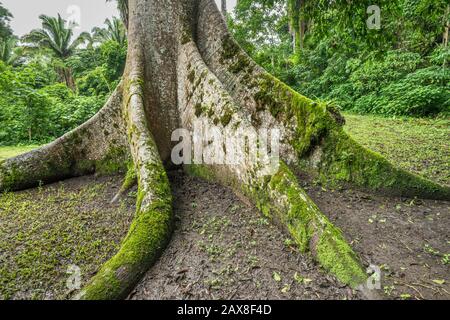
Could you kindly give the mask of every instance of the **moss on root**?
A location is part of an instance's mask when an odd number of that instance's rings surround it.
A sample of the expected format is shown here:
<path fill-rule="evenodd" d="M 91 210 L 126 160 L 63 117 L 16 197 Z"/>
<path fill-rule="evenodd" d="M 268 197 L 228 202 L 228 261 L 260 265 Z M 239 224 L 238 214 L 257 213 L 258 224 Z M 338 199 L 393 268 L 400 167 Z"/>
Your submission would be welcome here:
<path fill-rule="evenodd" d="M 314 159 L 313 170 L 318 174 L 324 183 L 334 185 L 346 183 L 360 187 L 391 194 L 406 196 L 415 196 L 439 199 L 450 199 L 450 188 L 433 182 L 395 167 L 382 156 L 364 148 L 346 134 L 343 129 L 345 120 L 333 106 L 322 102 L 316 102 L 299 94 L 269 74 L 263 74 L 256 80 L 259 90 L 255 93 L 254 98 L 258 106 L 258 110 L 269 110 L 272 115 L 288 127 L 292 127 L 293 134 L 289 141 L 301 162 L 305 159 L 310 160 L 315 157 L 314 152 L 320 151 L 320 159 Z M 308 169 L 311 169 L 311 164 L 307 163 Z"/>
<path fill-rule="evenodd" d="M 276 220 L 286 228 L 302 252 L 310 252 L 323 268 L 336 276 L 343 283 L 356 287 L 362 284 L 366 279 L 365 273 L 357 257 L 344 238 L 341 231 L 335 227 L 313 202 L 299 185 L 296 177 L 285 164 L 281 164 L 278 173 L 271 177 L 266 178 L 264 182 L 256 187 L 247 187 L 246 193 L 256 204 L 263 214 Z"/>
<path fill-rule="evenodd" d="M 228 65 L 228 71 L 234 74 L 238 74 L 244 72 L 247 80 L 251 80 L 250 79 L 249 75 L 253 72 L 254 68 L 254 63 L 244 52 L 239 46 L 235 40 L 230 36 L 226 36 L 223 41 L 222 45 L 221 62 L 222 64 L 227 63 Z"/>
<path fill-rule="evenodd" d="M 314 146 L 318 144 L 322 137 L 326 135 L 331 130 L 341 127 L 344 122 L 338 111 L 331 105 L 324 103 L 318 103 L 301 95 L 274 77 L 268 74 L 263 74 L 256 79 L 259 90 L 254 95 L 258 110 L 268 110 L 276 118 L 290 127 L 294 125 L 293 130 L 294 134 L 291 138 L 290 142 L 296 150 L 298 156 L 302 157 L 310 152 Z"/>
<path fill-rule="evenodd" d="M 24 166 L 20 165 L 20 162 L 16 163 L 9 163 L 8 161 L 0 162 L 0 191 L 13 191 L 25 189 L 37 186 L 42 183 L 52 182 L 73 176 L 72 175 L 72 168 L 70 162 L 63 162 L 51 159 L 42 163 L 33 163 L 33 167 Z"/>
<path fill-rule="evenodd" d="M 119 146 L 111 147 L 101 160 L 90 160 L 82 158 L 78 160 L 76 152 L 79 142 L 75 137 L 64 148 L 60 154 L 58 150 L 50 151 L 36 150 L 13 159 L 0 162 L 0 191 L 12 191 L 35 187 L 43 183 L 49 183 L 76 176 L 96 173 L 100 175 L 108 175 L 126 172 L 129 161 L 129 152 L 125 147 Z M 31 159 L 37 159 L 32 162 Z M 54 156 L 52 152 L 56 152 Z"/>
<path fill-rule="evenodd" d="M 125 298 L 150 266 L 155 262 L 168 242 L 172 227 L 172 199 L 170 185 L 165 171 L 162 164 L 147 165 L 150 175 L 148 183 L 152 188 L 151 203 L 147 204 L 150 199 L 142 187 L 139 188 L 136 215 L 127 236 L 124 240 L 118 253 L 104 265 L 98 273 L 76 298 L 87 300 L 112 300 Z"/>
<path fill-rule="evenodd" d="M 209 166 L 197 165 L 186 166 L 186 171 L 190 174 L 211 181 L 221 180 L 225 184 L 235 188 L 239 192 L 243 192 L 257 207 L 265 217 L 273 219 L 289 232 L 301 252 L 310 252 L 323 268 L 333 274 L 342 282 L 355 288 L 365 282 L 367 277 L 357 257 L 350 246 L 344 238 L 341 231 L 333 225 L 313 202 L 299 185 L 296 177 L 285 164 L 281 164 L 280 168 L 277 174 L 258 179 L 252 177 L 252 183 L 243 185 L 234 182 L 229 175 L 225 176 L 219 174 Z"/>
<path fill-rule="evenodd" d="M 361 187 L 379 191 L 393 195 L 398 195 L 412 197 L 416 196 L 434 199 L 450 199 L 450 188 L 428 180 L 417 175 L 396 167 L 382 156 L 365 148 L 357 143 L 342 130 L 334 130 L 325 138 L 321 147 L 321 158 L 318 167 L 321 179 L 325 182 L 333 184 L 337 182 L 350 183 Z"/>

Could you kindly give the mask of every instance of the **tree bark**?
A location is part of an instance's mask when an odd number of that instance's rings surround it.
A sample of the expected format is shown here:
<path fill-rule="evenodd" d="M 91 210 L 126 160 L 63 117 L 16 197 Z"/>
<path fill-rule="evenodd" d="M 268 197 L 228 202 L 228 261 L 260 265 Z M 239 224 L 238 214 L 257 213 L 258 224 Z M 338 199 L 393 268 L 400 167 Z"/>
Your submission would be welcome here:
<path fill-rule="evenodd" d="M 234 165 L 209 165 L 200 163 L 184 166 L 187 172 L 231 187 L 254 203 L 264 215 L 278 222 L 292 237 L 302 252 L 308 252 L 326 269 L 344 283 L 356 288 L 365 282 L 366 276 L 357 257 L 345 240 L 340 230 L 334 227 L 301 187 L 294 171 L 302 171 L 332 185 L 347 184 L 380 192 L 435 198 L 449 198 L 449 189 L 396 168 L 379 155 L 363 148 L 344 133 L 342 116 L 332 106 L 314 101 L 302 96 L 267 73 L 252 61 L 233 39 L 214 0 L 129 0 L 128 5 L 129 12 L 128 33 L 129 50 L 123 80 L 102 110 L 85 124 L 39 150 L 0 163 L 0 190 L 18 190 L 79 175 L 94 173 L 128 172 L 124 187 L 130 183 L 130 177 L 139 183 L 136 217 L 118 252 L 77 296 L 81 299 L 116 299 L 125 297 L 144 273 L 156 260 L 170 237 L 172 216 L 170 187 L 165 169 L 173 166 L 170 156 L 175 143 L 170 140 L 174 130 L 184 128 L 192 131 L 196 120 L 201 120 L 210 127 L 218 127 L 236 132 L 241 128 L 276 129 L 282 133 L 280 166 L 276 173 L 265 176 L 257 163 L 247 162 Z M 223 145 L 223 153 L 229 152 L 231 146 Z M 213 148 L 205 142 L 204 149 Z"/>
<path fill-rule="evenodd" d="M 221 11 L 224 16 L 225 18 L 227 14 L 227 4 L 226 0 L 221 0 Z"/>

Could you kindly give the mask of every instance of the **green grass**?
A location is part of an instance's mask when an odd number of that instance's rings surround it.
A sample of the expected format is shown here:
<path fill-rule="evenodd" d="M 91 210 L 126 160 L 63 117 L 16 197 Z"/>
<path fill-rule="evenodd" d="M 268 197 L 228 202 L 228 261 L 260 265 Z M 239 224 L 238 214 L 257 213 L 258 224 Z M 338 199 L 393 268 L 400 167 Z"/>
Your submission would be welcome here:
<path fill-rule="evenodd" d="M 353 138 L 366 147 L 381 154 L 387 158 L 397 166 L 443 184 L 449 184 L 450 178 L 450 119 L 418 119 L 414 118 L 398 119 L 387 118 L 376 116 L 344 114 L 347 121 L 346 130 Z"/>
<path fill-rule="evenodd" d="M 40 146 L 34 145 L 30 145 L 28 146 L 15 146 L 9 147 L 11 146 L 5 147 L 0 147 L 0 161 L 10 158 L 14 157 L 23 153 L 25 153 L 34 149 L 38 148 Z"/>

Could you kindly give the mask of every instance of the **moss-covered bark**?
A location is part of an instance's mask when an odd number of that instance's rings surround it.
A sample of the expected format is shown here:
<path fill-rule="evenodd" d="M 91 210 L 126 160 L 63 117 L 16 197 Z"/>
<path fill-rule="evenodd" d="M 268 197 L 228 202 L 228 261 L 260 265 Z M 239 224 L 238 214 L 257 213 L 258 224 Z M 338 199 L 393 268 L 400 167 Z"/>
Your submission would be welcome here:
<path fill-rule="evenodd" d="M 124 240 L 117 254 L 105 264 L 84 289 L 80 293 L 76 298 L 87 300 L 112 300 L 125 298 L 147 270 L 157 259 L 168 242 L 171 230 L 172 212 L 172 203 L 170 185 L 161 162 L 148 167 L 147 179 L 146 184 L 152 185 L 152 191 L 146 191 L 141 185 L 139 188 L 136 214 L 127 236 Z"/>
<path fill-rule="evenodd" d="M 258 106 L 268 108 L 272 116 L 288 128 L 292 128 L 287 142 L 293 147 L 300 162 L 307 171 L 320 177 L 324 183 L 335 185 L 344 183 L 370 190 L 396 195 L 411 197 L 422 197 L 436 199 L 450 199 L 450 188 L 438 184 L 396 167 L 380 155 L 363 147 L 346 134 L 343 129 L 345 120 L 333 106 L 322 102 L 318 103 L 303 96 L 293 90 L 270 75 L 262 74 L 256 80 L 259 89 L 255 94 L 255 100 Z"/>
<path fill-rule="evenodd" d="M 339 230 L 326 218 L 301 187 L 291 169 L 300 169 L 319 177 L 326 183 L 337 184 L 344 183 L 373 190 L 405 195 L 449 199 L 448 188 L 398 169 L 379 155 L 363 148 L 345 134 L 342 128 L 344 120 L 337 110 L 328 104 L 306 98 L 268 74 L 247 56 L 229 34 L 225 22 L 213 0 L 129 0 L 128 59 L 123 81 L 104 108 L 90 121 L 51 144 L 31 153 L 0 163 L 0 190 L 18 190 L 78 175 L 93 173 L 109 173 L 129 170 L 122 189 L 137 181 L 139 188 L 136 215 L 127 237 L 116 255 L 106 263 L 78 297 L 82 299 L 113 299 L 124 298 L 143 274 L 156 260 L 169 239 L 172 219 L 170 187 L 163 164 L 170 166 L 170 156 L 173 143 L 170 138 L 174 129 L 183 128 L 192 130 L 194 120 L 202 119 L 206 125 L 236 132 L 241 128 L 276 129 L 282 133 L 280 167 L 276 173 L 263 175 L 259 165 L 250 161 L 235 165 L 196 165 L 185 167 L 191 173 L 229 186 L 249 199 L 266 215 L 283 227 L 293 238 L 302 252 L 309 252 L 324 268 L 338 277 L 342 282 L 355 287 L 365 281 L 365 274 L 358 259 Z M 225 154 L 230 146 L 222 145 Z M 205 149 L 213 148 L 209 143 L 205 143 Z"/>

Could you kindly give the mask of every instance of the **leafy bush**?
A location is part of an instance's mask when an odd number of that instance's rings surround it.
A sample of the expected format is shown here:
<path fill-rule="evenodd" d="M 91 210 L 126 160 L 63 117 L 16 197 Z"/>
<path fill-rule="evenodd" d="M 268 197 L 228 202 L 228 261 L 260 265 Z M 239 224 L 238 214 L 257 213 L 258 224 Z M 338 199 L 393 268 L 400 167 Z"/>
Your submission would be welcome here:
<path fill-rule="evenodd" d="M 105 102 L 105 95 L 87 97 L 75 94 L 63 84 L 55 82 L 56 76 L 51 66 L 44 63 L 31 62 L 24 66 L 17 68 L 10 67 L 0 62 L 0 145 L 9 145 L 23 143 L 39 144 L 48 142 L 83 123 L 97 112 Z"/>
<path fill-rule="evenodd" d="M 417 53 L 397 50 L 388 52 L 382 59 L 376 55 L 363 59 L 349 57 L 345 54 L 334 54 L 327 62 L 327 67 L 316 77 L 309 80 L 311 73 L 306 73 L 307 67 L 296 68 L 302 72 L 296 77 L 306 79 L 300 82 L 296 89 L 310 96 L 332 101 L 342 109 L 360 113 L 370 113 L 395 116 L 432 116 L 440 113 L 449 114 L 450 88 L 450 73 L 448 68 L 431 64 L 430 60 L 441 64 L 447 56 L 445 50 L 435 50 L 429 60 L 423 58 Z"/>

